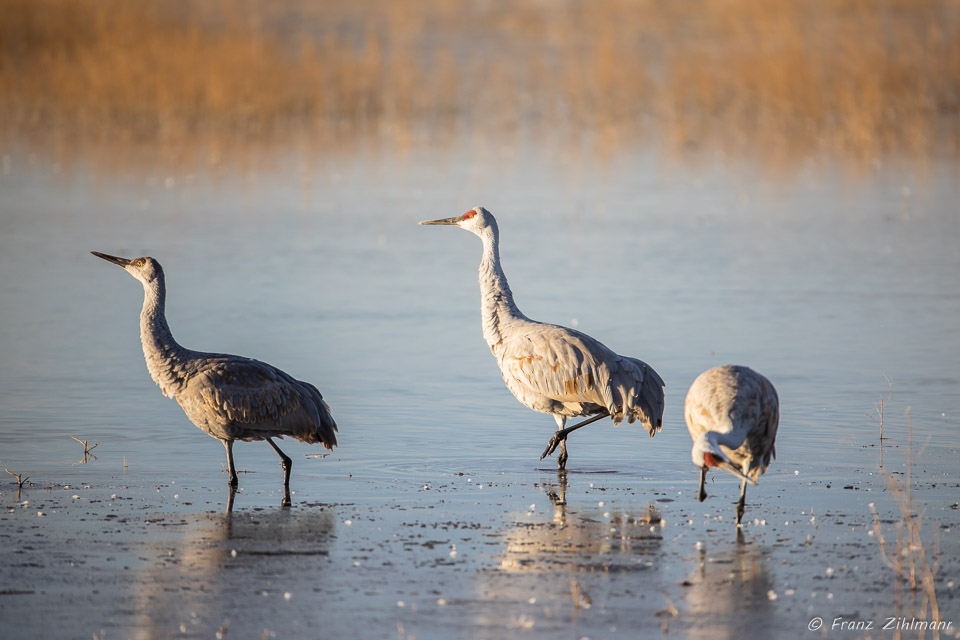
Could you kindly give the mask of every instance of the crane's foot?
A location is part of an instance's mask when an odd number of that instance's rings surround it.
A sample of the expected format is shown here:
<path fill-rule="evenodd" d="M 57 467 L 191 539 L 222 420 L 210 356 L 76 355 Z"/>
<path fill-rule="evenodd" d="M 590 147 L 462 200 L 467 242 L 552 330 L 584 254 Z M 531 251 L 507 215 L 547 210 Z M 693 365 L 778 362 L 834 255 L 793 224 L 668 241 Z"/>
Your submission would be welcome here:
<path fill-rule="evenodd" d="M 561 430 L 554 434 L 540 458 L 541 461 L 548 455 L 552 454 L 554 451 L 558 451 L 557 458 L 558 471 L 565 472 L 565 468 L 568 457 L 565 440 L 567 434 Z"/>
<path fill-rule="evenodd" d="M 559 447 L 562 450 L 558 456 L 558 466 L 560 470 L 564 470 L 567 458 L 565 443 L 566 438 L 570 433 L 610 415 L 606 410 L 596 415 L 573 426 L 559 429 L 555 432 L 541 456 L 540 460 L 551 454 Z"/>
<path fill-rule="evenodd" d="M 737 508 L 736 512 L 737 516 L 737 524 L 739 525 L 741 524 L 745 509 L 745 502 L 741 499 L 737 504 Z"/>
<path fill-rule="evenodd" d="M 285 455 L 279 448 L 270 438 L 265 438 L 269 445 L 273 448 L 280 458 L 281 466 L 284 473 L 284 496 L 282 502 L 282 506 L 290 506 L 291 502 L 290 493 L 290 478 L 292 467 L 292 459 Z"/>
<path fill-rule="evenodd" d="M 554 451 L 558 451 L 557 458 L 558 471 L 564 472 L 568 456 L 566 448 L 566 438 L 569 433 L 563 430 L 558 430 L 552 437 L 540 458 L 541 461 L 548 455 L 552 454 Z"/>
<path fill-rule="evenodd" d="M 232 452 L 233 441 L 229 440 L 224 440 L 223 442 L 226 451 L 227 461 L 228 483 L 232 490 L 237 490 L 239 483 Z"/>
<path fill-rule="evenodd" d="M 568 434 L 563 430 L 559 430 L 554 433 L 547 446 L 541 455 L 539 460 L 543 460 L 547 456 L 553 453 L 557 448 L 562 446 L 562 452 L 565 453 L 565 441 Z M 558 457 L 558 463 L 559 461 L 559 455 Z"/>

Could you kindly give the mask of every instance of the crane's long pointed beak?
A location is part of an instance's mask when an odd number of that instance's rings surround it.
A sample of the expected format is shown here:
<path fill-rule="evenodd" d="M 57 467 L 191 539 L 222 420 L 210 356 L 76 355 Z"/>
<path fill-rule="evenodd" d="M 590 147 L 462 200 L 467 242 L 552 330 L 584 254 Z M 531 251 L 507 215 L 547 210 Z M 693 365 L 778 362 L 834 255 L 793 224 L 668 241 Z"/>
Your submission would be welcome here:
<path fill-rule="evenodd" d="M 132 261 L 127 259 L 106 254 L 94 251 L 91 251 L 92 254 L 100 258 L 118 265 L 119 266 L 124 267 L 132 263 Z"/>
<path fill-rule="evenodd" d="M 463 219 L 460 217 L 453 217 L 451 218 L 447 218 L 441 219 L 420 221 L 418 224 L 423 225 L 456 225 Z"/>
<path fill-rule="evenodd" d="M 739 478 L 744 479 L 756 486 L 756 481 L 743 473 L 742 470 L 730 462 L 725 461 L 721 461 L 716 467 L 727 471 Z"/>

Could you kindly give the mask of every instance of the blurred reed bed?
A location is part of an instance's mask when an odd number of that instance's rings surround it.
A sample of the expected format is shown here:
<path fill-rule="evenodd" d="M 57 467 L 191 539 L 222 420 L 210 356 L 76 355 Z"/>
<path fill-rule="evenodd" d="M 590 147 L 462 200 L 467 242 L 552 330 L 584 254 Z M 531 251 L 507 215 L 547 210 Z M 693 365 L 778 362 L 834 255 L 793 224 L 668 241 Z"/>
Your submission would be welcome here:
<path fill-rule="evenodd" d="M 476 137 L 534 144 L 547 137 L 602 156 L 653 145 L 674 155 L 716 151 L 789 164 L 825 154 L 866 164 L 889 157 L 931 161 L 956 160 L 960 150 L 960 4 L 953 0 L 687 0 L 605 0 L 549 2 L 544 0 L 409 0 L 338 0 L 265 3 L 249 0 L 0 0 L 0 151 L 24 148 L 66 161 L 93 156 L 123 168 L 135 157 L 148 162 L 208 165 L 298 151 L 313 153 L 367 145 L 441 145 Z"/>

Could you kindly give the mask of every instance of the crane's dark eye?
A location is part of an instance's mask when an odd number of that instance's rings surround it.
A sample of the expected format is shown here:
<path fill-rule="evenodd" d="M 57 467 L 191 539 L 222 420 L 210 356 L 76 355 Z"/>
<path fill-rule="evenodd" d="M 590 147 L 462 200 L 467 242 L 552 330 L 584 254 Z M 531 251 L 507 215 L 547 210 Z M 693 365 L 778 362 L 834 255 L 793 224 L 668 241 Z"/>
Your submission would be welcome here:
<path fill-rule="evenodd" d="M 142 267 L 146 264 L 145 263 L 144 259 L 141 258 L 136 261 L 136 265 L 140 267 Z"/>

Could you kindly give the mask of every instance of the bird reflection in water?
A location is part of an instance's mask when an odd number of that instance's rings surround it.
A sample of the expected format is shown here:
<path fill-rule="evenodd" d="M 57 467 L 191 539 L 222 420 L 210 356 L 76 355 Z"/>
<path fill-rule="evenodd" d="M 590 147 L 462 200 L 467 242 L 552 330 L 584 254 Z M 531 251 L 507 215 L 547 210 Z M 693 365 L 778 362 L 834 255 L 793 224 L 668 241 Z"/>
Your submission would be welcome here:
<path fill-rule="evenodd" d="M 553 516 L 551 521 L 517 522 L 514 529 L 507 534 L 506 549 L 502 552 L 499 566 L 502 571 L 515 572 L 572 571 L 580 572 L 601 571 L 606 572 L 648 570 L 654 567 L 651 554 L 658 552 L 663 542 L 660 524 L 660 512 L 652 505 L 637 512 L 631 512 L 629 508 L 604 508 L 602 501 L 569 505 L 567 498 L 569 474 L 560 472 L 555 480 L 544 480 L 540 484 L 552 504 Z"/>
<path fill-rule="evenodd" d="M 542 479 L 538 484 L 551 502 L 544 511 L 542 498 L 531 512 L 519 517 L 502 532 L 495 560 L 498 570 L 484 573 L 476 586 L 480 597 L 495 604 L 496 616 L 477 617 L 475 623 L 509 636 L 511 628 L 527 628 L 534 623 L 540 632 L 569 637 L 573 625 L 573 637 L 601 635 L 610 628 L 594 626 L 611 611 L 619 611 L 621 623 L 638 625 L 652 613 L 642 606 L 646 586 L 663 580 L 664 569 L 660 512 L 652 507 L 635 507 L 625 500 L 623 506 L 604 505 L 593 491 L 585 496 L 583 490 L 589 476 L 562 472 Z"/>
<path fill-rule="evenodd" d="M 145 522 L 153 534 L 138 554 L 145 562 L 138 572 L 133 603 L 136 613 L 132 638 L 158 638 L 186 634 L 199 637 L 211 637 L 226 626 L 247 627 L 252 624 L 266 624 L 266 620 L 243 619 L 261 610 L 265 599 L 283 600 L 285 592 L 301 592 L 312 588 L 322 581 L 325 562 L 335 531 L 335 513 L 329 509 L 290 510 L 282 509 L 201 514 L 162 514 Z"/>
<path fill-rule="evenodd" d="M 684 619 L 694 625 L 686 630 L 687 637 L 712 639 L 742 637 L 752 629 L 763 635 L 763 629 L 770 629 L 776 612 L 775 601 L 778 596 L 774 588 L 774 581 L 766 562 L 766 550 L 761 546 L 746 540 L 743 530 L 738 528 L 736 540 L 732 545 L 725 542 L 722 550 L 713 553 L 706 544 L 698 549 L 697 566 L 684 582 L 685 603 L 682 608 Z"/>

